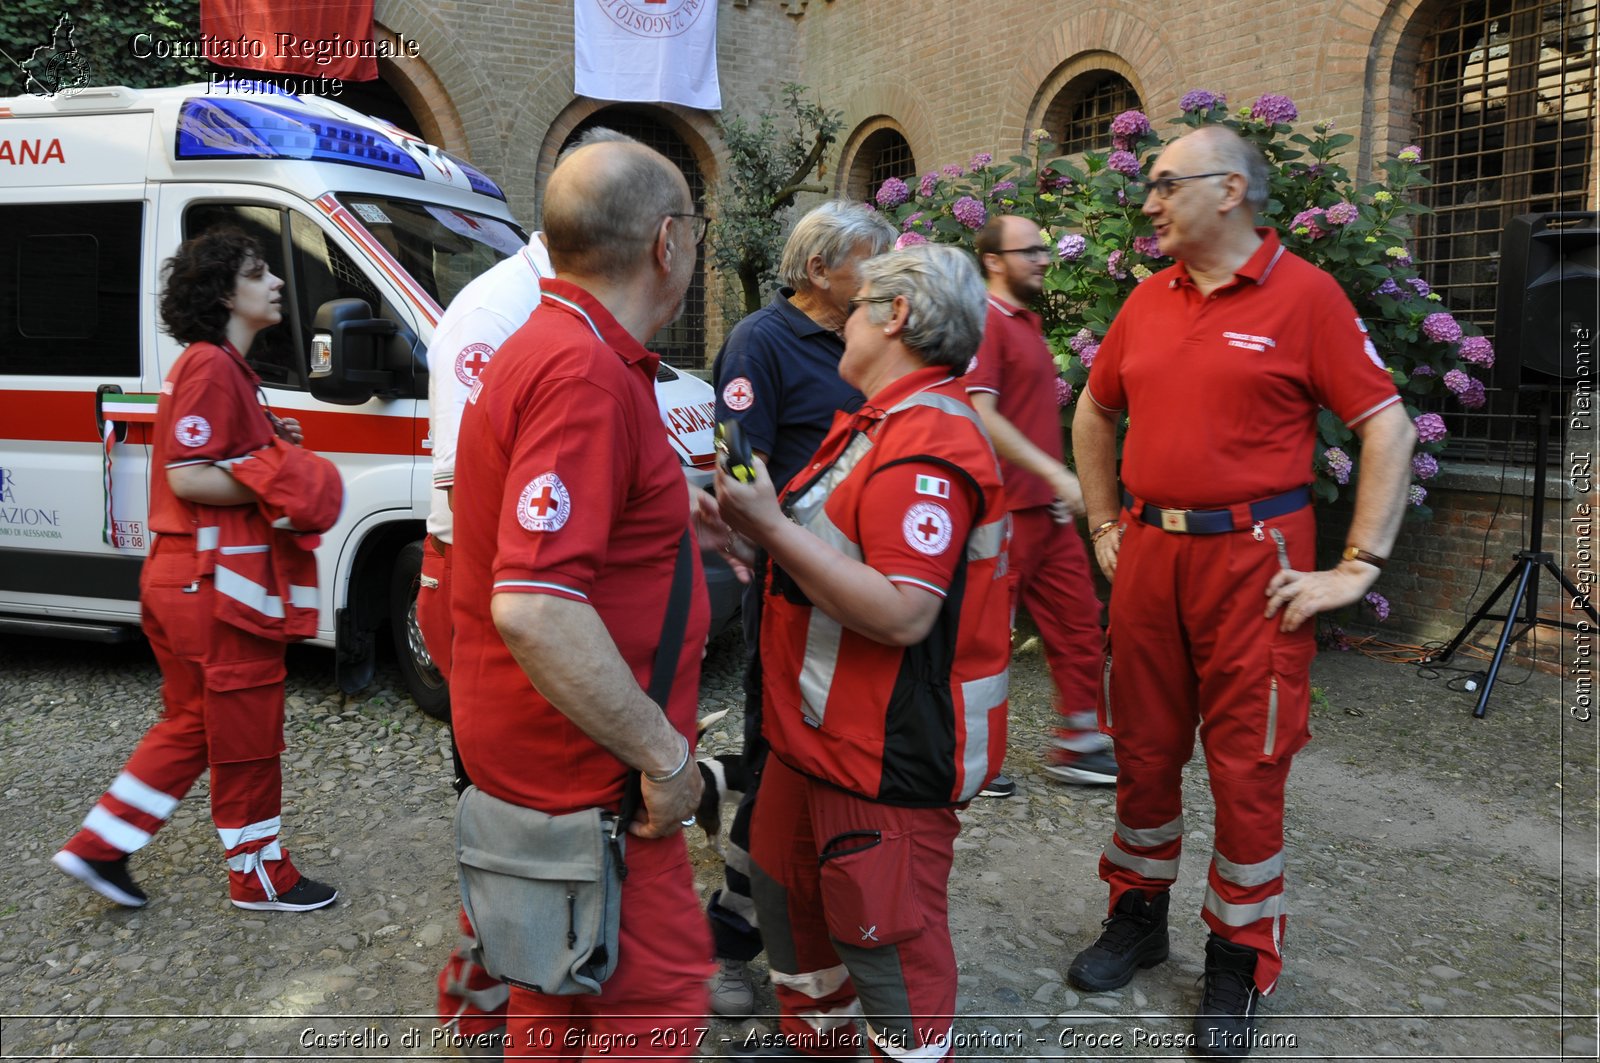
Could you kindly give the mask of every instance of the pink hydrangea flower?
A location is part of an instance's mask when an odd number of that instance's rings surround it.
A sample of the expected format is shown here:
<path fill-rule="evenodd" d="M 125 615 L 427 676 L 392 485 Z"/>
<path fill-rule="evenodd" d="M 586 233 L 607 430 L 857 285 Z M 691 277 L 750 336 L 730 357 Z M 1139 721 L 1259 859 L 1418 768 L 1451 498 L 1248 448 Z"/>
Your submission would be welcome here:
<path fill-rule="evenodd" d="M 1417 163 L 1421 161 L 1422 157 L 1422 149 L 1417 145 L 1409 145 L 1401 149 L 1397 157 L 1402 161 Z"/>
<path fill-rule="evenodd" d="M 1336 447 L 1331 447 L 1324 450 L 1323 458 L 1328 468 L 1330 476 L 1340 485 L 1348 484 L 1353 467 L 1352 459 L 1343 449 Z"/>
<path fill-rule="evenodd" d="M 941 172 L 945 177 L 953 179 L 963 176 L 965 171 L 959 164 L 948 164 L 942 168 Z"/>
<path fill-rule="evenodd" d="M 952 207 L 952 212 L 958 221 L 969 229 L 976 230 L 982 227 L 987 217 L 986 209 L 981 202 L 970 196 L 961 196 Z"/>
<path fill-rule="evenodd" d="M 1186 92 L 1180 100 L 1180 109 L 1185 112 L 1196 112 L 1205 111 L 1219 104 L 1226 105 L 1226 94 L 1218 94 L 1202 89 L 1197 89 Z"/>
<path fill-rule="evenodd" d="M 1340 202 L 1326 209 L 1325 218 L 1329 223 L 1337 225 L 1346 225 L 1356 220 L 1359 216 L 1359 208 L 1348 202 Z"/>
<path fill-rule="evenodd" d="M 908 231 L 903 233 L 895 240 L 894 250 L 900 250 L 909 247 L 928 243 L 927 238 L 920 233 L 913 231 Z"/>
<path fill-rule="evenodd" d="M 1461 327 L 1449 313 L 1439 312 L 1427 315 L 1422 324 L 1422 331 L 1432 341 L 1442 343 L 1451 343 L 1460 340 L 1462 336 Z"/>
<path fill-rule="evenodd" d="M 969 162 L 968 167 L 969 172 L 976 172 L 989 166 L 993 160 L 992 154 L 987 152 L 981 152 L 974 155 Z"/>
<path fill-rule="evenodd" d="M 1147 116 L 1137 109 L 1122 112 L 1112 120 L 1110 128 L 1113 135 L 1113 143 L 1117 148 L 1130 148 L 1142 137 L 1152 132 L 1152 128 Z"/>
<path fill-rule="evenodd" d="M 1056 246 L 1057 256 L 1064 261 L 1075 261 L 1083 254 L 1087 246 L 1087 239 L 1082 234 L 1067 234 L 1060 239 Z"/>
<path fill-rule="evenodd" d="M 1140 172 L 1140 165 L 1136 156 L 1131 152 L 1124 150 L 1118 150 L 1111 153 L 1107 160 L 1108 168 L 1131 178 L 1139 176 Z"/>
<path fill-rule="evenodd" d="M 1366 593 L 1362 601 L 1372 609 L 1379 622 L 1385 621 L 1389 618 L 1391 607 L 1387 599 L 1376 591 Z"/>
<path fill-rule="evenodd" d="M 879 209 L 891 209 L 904 203 L 910 198 L 910 189 L 904 181 L 896 177 L 890 177 L 881 184 L 876 194 L 875 199 Z"/>
<path fill-rule="evenodd" d="M 1472 379 L 1465 390 L 1457 395 L 1458 401 L 1463 408 L 1470 409 L 1478 409 L 1483 407 L 1487 401 L 1486 387 L 1481 380 Z"/>
<path fill-rule="evenodd" d="M 1415 477 L 1420 480 L 1428 480 L 1434 478 L 1439 473 L 1439 465 L 1437 460 L 1432 454 L 1424 453 L 1419 453 L 1412 456 L 1412 470 Z"/>
<path fill-rule="evenodd" d="M 1319 239 L 1328 235 L 1330 230 L 1322 228 L 1318 223 L 1323 219 L 1325 212 L 1321 207 L 1314 207 L 1297 214 L 1291 222 L 1290 229 L 1294 232 L 1306 235 L 1313 240 Z"/>
<path fill-rule="evenodd" d="M 1069 341 L 1070 349 L 1081 356 L 1084 350 L 1096 342 L 1096 335 L 1087 328 L 1081 328 Z"/>
<path fill-rule="evenodd" d="M 924 175 L 921 179 L 919 185 L 919 195 L 925 198 L 932 196 L 935 192 L 939 174 L 935 172 L 931 172 Z"/>
<path fill-rule="evenodd" d="M 1423 504 L 1428 496 L 1427 489 L 1419 484 L 1411 484 L 1408 489 L 1407 499 L 1409 504 L 1415 506 L 1419 506 Z"/>
<path fill-rule="evenodd" d="M 996 183 L 992 189 L 990 194 L 992 199 L 1000 200 L 1003 199 L 1013 199 L 1017 188 L 1015 182 L 1004 180 Z"/>
<path fill-rule="evenodd" d="M 1270 124 L 1293 123 L 1298 117 L 1298 111 L 1291 98 L 1280 94 L 1265 94 L 1257 99 L 1250 112 L 1250 117 Z"/>
<path fill-rule="evenodd" d="M 1164 257 L 1159 248 L 1159 239 L 1155 236 L 1144 236 L 1133 239 L 1133 250 L 1149 258 L 1156 259 Z"/>
<path fill-rule="evenodd" d="M 1122 249 L 1112 250 L 1107 259 L 1107 271 L 1109 275 L 1118 280 L 1126 279 L 1128 274 L 1124 266 L 1124 261 L 1126 254 Z"/>
<path fill-rule="evenodd" d="M 1055 381 L 1056 387 L 1056 399 L 1059 407 L 1067 407 L 1072 401 L 1074 392 L 1070 383 L 1063 378 L 1058 376 Z"/>
<path fill-rule="evenodd" d="M 901 224 L 902 230 L 909 231 L 926 227 L 928 224 L 925 220 L 923 211 L 916 211 L 906 217 Z"/>
<path fill-rule="evenodd" d="M 1092 343 L 1082 350 L 1079 355 L 1081 364 L 1087 369 L 1091 367 L 1097 355 L 1101 345 L 1097 343 Z"/>
<path fill-rule="evenodd" d="M 1426 443 L 1439 441 L 1446 438 L 1448 432 L 1442 417 L 1435 413 L 1424 413 L 1414 418 L 1414 425 L 1416 429 L 1419 442 Z"/>
<path fill-rule="evenodd" d="M 1458 350 L 1460 358 L 1466 362 L 1487 368 L 1493 366 L 1495 361 L 1493 346 L 1487 338 L 1481 335 L 1463 336 L 1460 342 Z"/>

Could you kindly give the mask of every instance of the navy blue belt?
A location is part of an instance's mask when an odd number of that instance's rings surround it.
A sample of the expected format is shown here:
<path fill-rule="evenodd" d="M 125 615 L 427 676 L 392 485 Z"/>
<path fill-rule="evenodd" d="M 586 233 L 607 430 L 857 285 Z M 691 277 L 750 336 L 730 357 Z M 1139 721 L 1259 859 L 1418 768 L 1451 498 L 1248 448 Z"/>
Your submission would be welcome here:
<path fill-rule="evenodd" d="M 1219 534 L 1248 529 L 1256 523 L 1295 512 L 1311 504 L 1310 487 L 1302 486 L 1268 498 L 1223 509 L 1165 509 L 1146 502 L 1125 491 L 1122 496 L 1123 504 L 1136 519 L 1169 532 L 1184 534 Z"/>

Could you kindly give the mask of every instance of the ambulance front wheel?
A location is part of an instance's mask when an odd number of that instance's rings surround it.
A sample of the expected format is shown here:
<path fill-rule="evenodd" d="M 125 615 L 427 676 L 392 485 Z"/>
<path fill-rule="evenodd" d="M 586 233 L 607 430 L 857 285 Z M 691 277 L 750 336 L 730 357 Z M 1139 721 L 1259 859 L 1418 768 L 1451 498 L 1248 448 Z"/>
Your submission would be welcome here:
<path fill-rule="evenodd" d="M 432 718 L 447 722 L 451 719 L 448 687 L 429 654 L 417 622 L 417 598 L 423 555 L 423 544 L 420 540 L 403 546 L 397 557 L 391 581 L 390 612 L 396 658 L 407 688 L 420 709 Z"/>

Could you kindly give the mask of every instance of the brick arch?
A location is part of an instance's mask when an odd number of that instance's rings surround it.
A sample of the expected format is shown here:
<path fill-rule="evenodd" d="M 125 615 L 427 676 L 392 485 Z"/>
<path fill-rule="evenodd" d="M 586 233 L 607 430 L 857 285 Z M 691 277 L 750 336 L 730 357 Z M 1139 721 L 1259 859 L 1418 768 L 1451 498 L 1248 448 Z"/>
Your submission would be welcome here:
<path fill-rule="evenodd" d="M 1389 0 L 1373 29 L 1367 53 L 1364 81 L 1365 106 L 1362 115 L 1357 174 L 1371 174 L 1375 159 L 1382 158 L 1410 142 L 1416 132 L 1415 110 L 1416 72 L 1421 59 L 1421 44 L 1446 5 L 1446 0 Z"/>
<path fill-rule="evenodd" d="M 380 79 L 396 92 L 417 122 L 426 141 L 471 159 L 472 151 L 460 113 L 442 79 L 427 58 L 429 53 L 421 44 L 422 36 L 408 27 L 403 30 L 408 40 L 418 40 L 418 58 L 393 59 L 379 58 L 378 65 Z M 398 39 L 398 33 L 376 20 L 373 26 L 373 38 L 394 45 Z M 474 82 L 461 93 L 464 97 L 483 100 L 485 87 L 477 80 L 476 72 L 467 68 Z"/>
<path fill-rule="evenodd" d="M 862 144 L 872 133 L 885 128 L 894 129 L 905 137 L 920 168 L 931 168 L 938 143 L 934 123 L 921 97 L 897 83 L 875 82 L 853 92 L 843 103 L 844 128 L 851 130 L 834 157 L 834 172 L 829 180 L 836 195 L 845 194 L 849 171 Z"/>
<path fill-rule="evenodd" d="M 1185 54 L 1153 23 L 1134 11 L 1108 7 L 1073 14 L 1040 35 L 1037 43 L 1019 58 L 1004 94 L 999 132 L 1020 146 L 1039 122 L 1055 95 L 1073 79 L 1093 69 L 1108 69 L 1126 78 L 1137 91 L 1147 113 L 1177 113 L 1183 82 L 1182 71 L 1175 69 L 1173 58 Z"/>

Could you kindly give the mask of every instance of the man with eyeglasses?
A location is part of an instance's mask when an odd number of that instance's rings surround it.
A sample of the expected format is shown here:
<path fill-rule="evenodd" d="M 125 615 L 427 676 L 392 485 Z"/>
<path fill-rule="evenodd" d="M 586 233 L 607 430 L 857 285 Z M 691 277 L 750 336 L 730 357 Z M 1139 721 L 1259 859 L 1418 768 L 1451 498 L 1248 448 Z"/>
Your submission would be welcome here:
<path fill-rule="evenodd" d="M 1118 768 L 1108 737 L 1097 730 L 1095 707 L 1102 657 L 1100 606 L 1093 588 L 1087 553 L 1074 521 L 1084 511 L 1078 478 L 1063 465 L 1060 408 L 1056 398 L 1057 368 L 1042 336 L 1040 318 L 1025 308 L 1039 297 L 1051 255 L 1036 224 L 1019 216 L 1001 215 L 989 219 L 976 236 L 976 247 L 989 292 L 984 339 L 966 377 L 966 389 L 1000 456 L 1008 508 L 1014 518 L 1010 563 L 1014 575 L 1012 607 L 1025 606 L 1038 629 L 1055 686 L 1059 725 L 1046 757 L 1045 771 L 1053 779 L 1079 785 L 1115 784 Z M 1015 786 L 1003 775 L 983 791 L 990 796 L 1009 796 Z"/>
<path fill-rule="evenodd" d="M 1073 441 L 1098 562 L 1113 586 L 1101 713 L 1119 762 L 1116 826 L 1098 867 L 1111 892 L 1104 933 L 1070 965 L 1069 981 L 1091 992 L 1117 988 L 1168 957 L 1168 892 L 1176 877 L 1184 831 L 1180 777 L 1199 729 L 1216 810 L 1216 825 L 1202 916 L 1208 926 L 1203 993 L 1194 1025 L 1194 1050 L 1204 1056 L 1238 1059 L 1253 1047 L 1256 999 L 1273 989 L 1281 971 L 1284 923 L 1284 790 L 1292 756 L 1306 744 L 1315 614 L 1357 602 L 1370 589 L 1393 544 L 1403 512 L 1414 429 L 1361 320 L 1333 278 L 1283 249 L 1274 230 L 1253 226 L 1268 197 L 1268 166 L 1258 150 L 1224 127 L 1210 125 L 1176 140 L 1155 159 L 1142 208 L 1172 266 L 1139 283 L 1107 332 L 1074 417 Z M 1362 440 L 1361 475 L 1343 561 L 1317 572 L 1309 484 L 1321 408 L 1344 420 Z M 1125 415 L 1129 419 L 1118 490 L 1117 429 Z"/>

